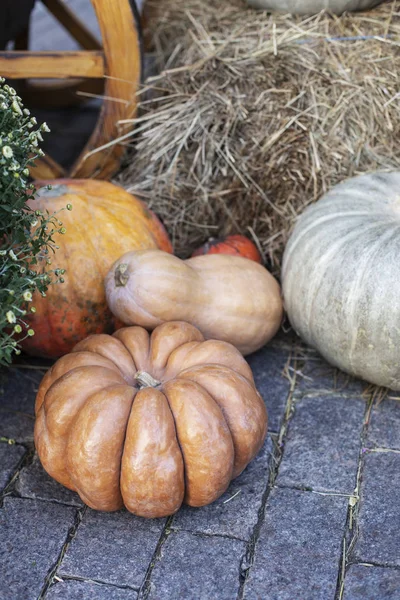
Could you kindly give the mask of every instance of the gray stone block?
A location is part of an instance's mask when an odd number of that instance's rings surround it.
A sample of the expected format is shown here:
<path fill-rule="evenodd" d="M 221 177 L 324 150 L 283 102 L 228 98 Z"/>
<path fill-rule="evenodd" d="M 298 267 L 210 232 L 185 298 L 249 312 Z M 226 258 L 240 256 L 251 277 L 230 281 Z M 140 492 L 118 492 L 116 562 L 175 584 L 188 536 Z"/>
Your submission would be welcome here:
<path fill-rule="evenodd" d="M 226 493 L 211 505 L 200 508 L 195 508 L 184 506 L 180 509 L 173 522 L 172 528 L 210 534 L 220 534 L 239 538 L 248 541 L 258 520 L 258 512 L 261 506 L 264 492 L 268 484 L 271 454 L 273 448 L 272 439 L 268 438 L 259 454 L 238 478 L 232 482 Z"/>
<path fill-rule="evenodd" d="M 135 588 L 139 588 L 143 582 L 146 572 L 156 548 L 165 523 L 165 519 L 143 519 L 135 516 L 125 510 L 114 513 L 104 513 L 87 510 L 75 537 L 69 547 L 59 570 L 60 577 L 67 576 L 76 576 L 122 586 L 126 585 Z"/>
<path fill-rule="evenodd" d="M 74 523 L 75 510 L 69 507 L 38 501 L 7 497 L 4 501 L 4 505 L 0 513 L 0 572 L 0 599 L 25 600 L 37 598 L 45 582 L 46 577 L 50 569 L 55 565 L 62 547 L 66 540 L 68 532 Z"/>
<path fill-rule="evenodd" d="M 366 455 L 361 490 L 361 498 L 359 514 L 359 538 L 355 548 L 355 552 L 358 562 L 369 562 L 387 565 L 400 566 L 400 530 L 399 526 L 400 516 L 400 454 L 392 452 L 371 452 Z"/>
<path fill-rule="evenodd" d="M 345 581 L 343 600 L 399 600 L 400 596 L 400 571 L 395 569 L 355 564 L 350 566 Z"/>
<path fill-rule="evenodd" d="M 342 540 L 346 522 L 348 499 L 336 496 L 328 496 L 295 490 L 274 488 L 268 500 L 265 519 L 256 548 L 255 561 L 245 585 L 244 597 L 248 600 L 292 600 L 296 599 L 319 600 L 333 599 L 337 582 Z"/>
<path fill-rule="evenodd" d="M 37 455 L 35 455 L 33 462 L 22 470 L 16 483 L 16 491 L 22 497 L 53 501 L 78 507 L 82 507 L 84 504 L 80 499 L 77 493 L 71 491 L 58 483 L 46 473 L 41 464 Z"/>
<path fill-rule="evenodd" d="M 219 537 L 196 535 L 185 532 L 171 532 L 161 549 L 161 554 L 155 565 L 151 579 L 149 600 L 234 600 L 239 590 L 240 560 L 245 550 L 245 544 L 240 541 Z"/>
<path fill-rule="evenodd" d="M 322 491 L 336 491 L 351 494 L 355 488 L 360 446 L 360 434 L 362 429 L 365 407 L 365 402 L 359 399 L 330 395 L 306 396 L 297 404 L 295 413 L 290 423 L 282 460 L 277 481 L 277 485 L 294 486 L 303 486 Z"/>
<path fill-rule="evenodd" d="M 290 355 L 289 351 L 274 347 L 266 346 L 257 352 L 245 358 L 252 369 L 256 385 L 265 402 L 268 411 L 269 423 L 269 430 L 272 432 L 278 432 L 285 412 L 286 403 L 290 388 L 290 383 L 283 373 L 286 364 Z"/>
<path fill-rule="evenodd" d="M 0 491 L 2 491 L 9 482 L 26 451 L 24 447 L 16 445 L 11 445 L 7 443 L 0 443 Z"/>
<path fill-rule="evenodd" d="M 297 360 L 298 366 L 296 380 L 296 390 L 305 392 L 310 391 L 328 391 L 346 393 L 361 393 L 367 384 L 360 380 L 352 377 L 327 363 L 315 350 L 309 348 L 301 347 L 297 354 Z"/>
<path fill-rule="evenodd" d="M 368 444 L 377 447 L 396 449 L 400 450 L 400 401 L 385 399 L 378 405 L 373 407 L 371 414 L 370 424 L 368 434 Z"/>
<path fill-rule="evenodd" d="M 8 370 L 0 380 L 0 435 L 21 442 L 33 442 L 34 414 L 34 407 L 37 390 L 45 371 L 12 368 Z"/>
<path fill-rule="evenodd" d="M 46 600 L 136 600 L 138 596 L 136 591 L 129 589 L 124 589 L 117 587 L 89 581 L 65 580 L 56 583 L 50 587 L 46 595 Z"/>

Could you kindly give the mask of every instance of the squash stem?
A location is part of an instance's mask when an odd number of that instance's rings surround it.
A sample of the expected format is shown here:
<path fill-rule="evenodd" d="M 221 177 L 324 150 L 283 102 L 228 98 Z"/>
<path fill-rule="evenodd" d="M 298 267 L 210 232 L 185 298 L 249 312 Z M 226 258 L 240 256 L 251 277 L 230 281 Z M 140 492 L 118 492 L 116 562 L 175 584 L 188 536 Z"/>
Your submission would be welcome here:
<path fill-rule="evenodd" d="M 115 280 L 115 285 L 118 287 L 122 287 L 126 285 L 129 279 L 129 274 L 127 273 L 128 265 L 127 263 L 122 263 L 118 265 L 118 266 L 115 270 L 114 276 Z"/>
<path fill-rule="evenodd" d="M 134 377 L 138 382 L 140 386 L 140 389 L 148 387 L 153 387 L 153 388 L 157 387 L 162 384 L 161 383 L 161 382 L 153 378 L 149 373 L 142 371 L 138 371 L 135 375 Z"/>

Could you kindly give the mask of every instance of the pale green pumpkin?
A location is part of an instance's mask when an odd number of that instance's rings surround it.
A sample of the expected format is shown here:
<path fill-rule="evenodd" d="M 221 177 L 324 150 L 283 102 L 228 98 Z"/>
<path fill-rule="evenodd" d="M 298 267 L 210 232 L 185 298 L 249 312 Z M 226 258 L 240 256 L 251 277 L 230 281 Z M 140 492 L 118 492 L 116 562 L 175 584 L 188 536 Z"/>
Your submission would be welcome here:
<path fill-rule="evenodd" d="M 294 14 L 315 14 L 325 9 L 333 13 L 340 14 L 346 11 L 356 11 L 369 9 L 380 4 L 384 0 L 248 0 L 249 4 L 254 7 L 264 9 Z"/>
<path fill-rule="evenodd" d="M 400 390 L 400 172 L 369 174 L 350 179 L 335 187 L 319 201 L 307 209 L 300 218 L 288 242 L 283 258 L 282 283 L 285 307 L 293 328 L 308 344 L 314 347 L 332 364 L 349 373 L 376 384 Z"/>

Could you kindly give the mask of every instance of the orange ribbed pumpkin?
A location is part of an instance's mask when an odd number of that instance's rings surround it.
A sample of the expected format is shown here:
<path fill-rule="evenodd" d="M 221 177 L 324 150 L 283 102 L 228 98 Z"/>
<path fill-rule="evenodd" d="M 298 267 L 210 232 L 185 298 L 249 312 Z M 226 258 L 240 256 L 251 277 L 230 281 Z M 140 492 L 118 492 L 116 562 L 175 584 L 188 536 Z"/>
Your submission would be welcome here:
<path fill-rule="evenodd" d="M 76 343 L 93 333 L 110 333 L 115 329 L 116 323 L 106 304 L 103 279 L 113 263 L 123 254 L 130 250 L 159 248 L 172 253 L 172 247 L 166 231 L 154 213 L 139 200 L 120 187 L 104 181 L 63 179 L 51 181 L 40 181 L 35 184 L 38 190 L 36 199 L 30 202 L 32 208 L 53 213 L 60 210 L 70 203 L 73 207 L 71 212 L 66 210 L 58 215 L 66 229 L 65 235 L 55 234 L 54 239 L 59 248 L 53 261 L 53 266 L 65 269 L 64 283 L 50 285 L 45 298 L 35 294 L 32 303 L 37 313 L 28 317 L 29 323 L 35 332 L 34 336 L 26 339 L 21 343 L 22 349 L 33 355 L 54 358 L 70 352 Z M 48 184 L 52 186 L 51 190 L 46 189 Z"/>

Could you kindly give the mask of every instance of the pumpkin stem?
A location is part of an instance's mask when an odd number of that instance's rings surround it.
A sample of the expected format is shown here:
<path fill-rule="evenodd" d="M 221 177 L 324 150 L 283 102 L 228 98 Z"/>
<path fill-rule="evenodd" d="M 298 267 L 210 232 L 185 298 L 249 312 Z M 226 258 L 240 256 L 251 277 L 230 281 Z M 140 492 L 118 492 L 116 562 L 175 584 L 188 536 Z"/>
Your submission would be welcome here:
<path fill-rule="evenodd" d="M 117 287 L 122 287 L 126 285 L 129 279 L 129 275 L 126 273 L 128 268 L 128 264 L 126 263 L 122 263 L 118 265 L 118 266 L 115 270 L 114 276 L 115 280 L 115 283 Z"/>
<path fill-rule="evenodd" d="M 140 386 L 140 389 L 148 387 L 157 387 L 162 384 L 161 383 L 161 382 L 155 379 L 148 373 L 144 371 L 138 371 L 135 375 L 134 377 L 138 382 Z"/>

